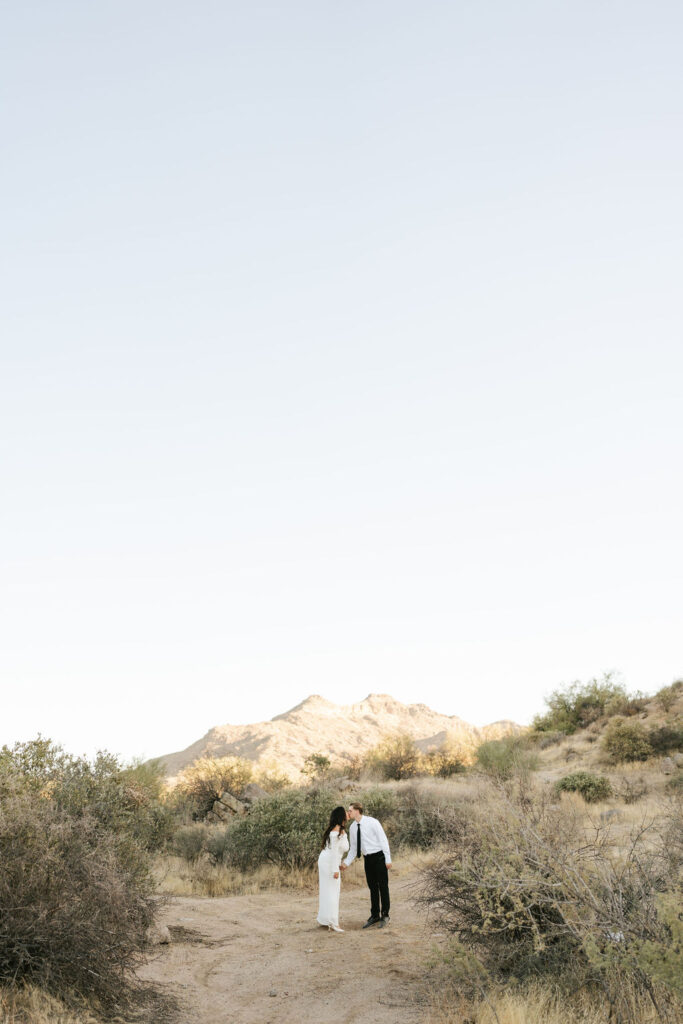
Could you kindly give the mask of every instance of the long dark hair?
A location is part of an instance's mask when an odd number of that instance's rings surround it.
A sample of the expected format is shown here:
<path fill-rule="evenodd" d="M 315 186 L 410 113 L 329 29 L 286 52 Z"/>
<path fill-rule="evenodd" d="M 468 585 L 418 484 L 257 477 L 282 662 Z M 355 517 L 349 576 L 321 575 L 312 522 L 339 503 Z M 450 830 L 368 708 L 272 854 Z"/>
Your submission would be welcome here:
<path fill-rule="evenodd" d="M 329 824 L 323 835 L 321 849 L 325 849 L 328 843 L 331 832 L 337 826 L 339 826 L 341 835 L 345 831 L 344 826 L 347 816 L 346 808 L 342 806 L 338 806 L 331 812 Z"/>

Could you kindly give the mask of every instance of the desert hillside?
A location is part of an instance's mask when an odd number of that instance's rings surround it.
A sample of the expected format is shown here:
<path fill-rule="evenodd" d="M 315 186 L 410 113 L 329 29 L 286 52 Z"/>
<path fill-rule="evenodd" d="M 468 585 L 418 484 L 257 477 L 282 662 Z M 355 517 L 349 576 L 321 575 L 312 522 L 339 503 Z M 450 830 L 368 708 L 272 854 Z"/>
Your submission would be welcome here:
<path fill-rule="evenodd" d="M 406 705 L 385 694 L 371 694 L 361 702 L 349 705 L 337 705 L 317 695 L 311 696 L 293 708 L 269 721 L 245 725 L 221 725 L 213 727 L 200 739 L 181 751 L 160 756 L 168 775 L 173 776 L 200 757 L 240 756 L 259 764 L 275 762 L 294 777 L 298 775 L 305 758 L 312 753 L 321 752 L 334 759 L 349 753 L 363 754 L 377 744 L 387 733 L 407 733 L 425 750 L 448 741 L 467 759 L 482 741 L 521 731 L 521 726 L 509 721 L 500 721 L 478 728 L 457 717 L 440 714 L 422 703 Z"/>

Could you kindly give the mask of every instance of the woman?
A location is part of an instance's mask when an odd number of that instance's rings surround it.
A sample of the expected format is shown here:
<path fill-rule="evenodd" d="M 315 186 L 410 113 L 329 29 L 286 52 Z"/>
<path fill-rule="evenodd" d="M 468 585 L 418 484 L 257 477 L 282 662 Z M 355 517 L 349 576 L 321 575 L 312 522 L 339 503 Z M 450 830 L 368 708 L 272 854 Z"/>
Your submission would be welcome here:
<path fill-rule="evenodd" d="M 336 932 L 344 932 L 339 926 L 340 872 L 340 864 L 343 857 L 349 850 L 349 843 L 345 829 L 347 815 L 345 807 L 339 806 L 332 811 L 329 824 L 323 835 L 321 852 L 318 859 L 319 881 L 319 900 L 318 923 Z"/>

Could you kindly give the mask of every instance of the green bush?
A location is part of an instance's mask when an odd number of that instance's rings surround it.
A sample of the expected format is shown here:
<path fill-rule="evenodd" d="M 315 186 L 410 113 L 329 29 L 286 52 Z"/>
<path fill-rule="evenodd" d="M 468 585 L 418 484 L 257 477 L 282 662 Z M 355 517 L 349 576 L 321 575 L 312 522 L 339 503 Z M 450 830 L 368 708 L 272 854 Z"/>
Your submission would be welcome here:
<path fill-rule="evenodd" d="M 479 746 L 476 752 L 476 765 L 487 774 L 500 780 L 510 779 L 514 775 L 523 772 L 537 770 L 539 763 L 538 755 L 534 751 L 529 749 L 529 741 L 526 737 L 513 736 L 495 740 L 487 741 Z"/>
<path fill-rule="evenodd" d="M 423 757 L 423 769 L 429 775 L 440 778 L 450 778 L 458 774 L 466 773 L 466 767 L 459 753 L 452 749 L 441 748 L 441 749 L 430 751 Z"/>
<path fill-rule="evenodd" d="M 174 834 L 170 846 L 171 852 L 190 863 L 197 861 L 204 850 L 207 837 L 207 826 L 198 823 L 178 828 Z"/>
<path fill-rule="evenodd" d="M 629 695 L 615 695 L 607 701 L 604 707 L 604 713 L 606 717 L 612 717 L 616 716 L 631 717 L 642 712 L 646 707 L 650 700 L 639 691 Z"/>
<path fill-rule="evenodd" d="M 65 765 L 72 759 L 64 752 L 63 748 L 38 734 L 35 740 L 17 743 L 11 748 L 4 746 L 0 750 L 0 784 L 8 779 L 16 781 L 19 777 L 25 785 L 35 792 L 48 791 L 50 784 L 61 776 Z"/>
<path fill-rule="evenodd" d="M 655 700 L 659 705 L 662 710 L 666 713 L 670 711 L 683 691 L 683 680 L 678 680 L 668 686 L 661 688 L 655 695 Z"/>
<path fill-rule="evenodd" d="M 343 801 L 332 791 L 314 788 L 309 790 L 289 790 L 259 801 L 251 808 L 249 814 L 230 823 L 227 829 L 223 860 L 243 870 L 251 870 L 266 862 L 285 868 L 307 868 L 316 865 L 323 832 L 328 823 L 331 810 Z"/>
<path fill-rule="evenodd" d="M 578 792 L 587 803 L 595 803 L 606 799 L 612 795 L 612 787 L 610 781 L 605 777 L 592 774 L 583 770 L 566 776 L 559 780 L 555 785 L 556 793 L 567 792 Z"/>
<path fill-rule="evenodd" d="M 57 807 L 74 816 L 88 814 L 103 827 L 118 834 L 125 834 L 146 850 L 160 849 L 171 835 L 173 826 L 172 811 L 162 800 L 163 770 L 157 762 L 145 764 L 136 761 L 126 767 L 114 755 L 100 751 L 92 761 L 65 753 L 61 747 L 39 736 L 36 740 L 15 744 L 13 748 L 3 747 L 0 751 L 0 795 L 5 781 L 12 780 L 36 796 L 50 797 Z"/>
<path fill-rule="evenodd" d="M 259 764 L 254 767 L 253 781 L 270 794 L 286 789 L 291 788 L 293 784 L 289 776 L 274 761 Z"/>
<path fill-rule="evenodd" d="M 657 939 L 644 940 L 638 944 L 637 955 L 638 964 L 645 974 L 658 980 L 683 999 L 683 890 L 679 887 L 677 892 L 664 896 L 660 896 L 657 901 L 657 910 L 666 927 L 666 932 Z"/>
<path fill-rule="evenodd" d="M 329 775 L 332 766 L 330 758 L 321 753 L 312 753 L 305 758 L 301 772 L 312 781 L 318 781 Z"/>
<path fill-rule="evenodd" d="M 412 737 L 407 734 L 402 733 L 387 737 L 367 755 L 367 764 L 371 771 L 376 771 L 383 780 L 392 780 L 397 781 L 414 777 L 420 774 L 422 770 L 422 754 Z"/>
<path fill-rule="evenodd" d="M 224 863 L 228 860 L 227 856 L 229 848 L 229 828 L 224 826 L 215 826 L 210 828 L 205 829 L 206 833 L 204 841 L 204 849 L 212 859 L 214 863 Z"/>
<path fill-rule="evenodd" d="M 648 733 L 643 725 L 639 722 L 629 722 L 621 718 L 614 718 L 609 723 L 602 739 L 602 746 L 605 752 L 612 761 L 616 763 L 623 762 L 642 761 L 653 755 L 653 749 L 649 741 Z"/>
<path fill-rule="evenodd" d="M 362 789 L 353 799 L 361 803 L 366 813 L 380 820 L 389 837 L 393 827 L 393 823 L 399 814 L 400 798 L 395 789 L 388 786 L 372 786 Z"/>
<path fill-rule="evenodd" d="M 647 735 L 647 739 L 652 749 L 655 754 L 667 754 L 674 751 L 683 749 L 683 729 L 678 726 L 663 725 L 659 727 L 654 727 L 648 730 Z"/>
<path fill-rule="evenodd" d="M 630 698 L 623 685 L 615 683 L 610 672 L 601 679 L 593 679 L 584 684 L 577 681 L 562 689 L 558 689 L 545 699 L 548 710 L 545 714 L 536 716 L 533 721 L 533 729 L 537 732 L 561 732 L 565 734 L 572 734 L 578 729 L 583 729 L 606 714 L 607 707 L 628 706 L 630 701 L 643 698 L 638 697 Z"/>

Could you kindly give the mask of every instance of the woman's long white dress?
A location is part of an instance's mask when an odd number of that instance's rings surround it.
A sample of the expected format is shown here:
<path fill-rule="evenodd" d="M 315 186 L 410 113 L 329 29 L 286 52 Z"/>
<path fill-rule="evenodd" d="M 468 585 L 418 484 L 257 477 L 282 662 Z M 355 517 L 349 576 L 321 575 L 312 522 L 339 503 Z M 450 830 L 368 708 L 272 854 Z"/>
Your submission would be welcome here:
<path fill-rule="evenodd" d="M 319 908 L 317 920 L 320 925 L 328 925 L 339 926 L 339 909 L 341 878 L 340 864 L 343 857 L 349 850 L 349 842 L 346 834 L 332 831 L 327 844 L 318 857 L 319 885 Z M 334 873 L 339 873 L 339 877 L 335 879 Z"/>

